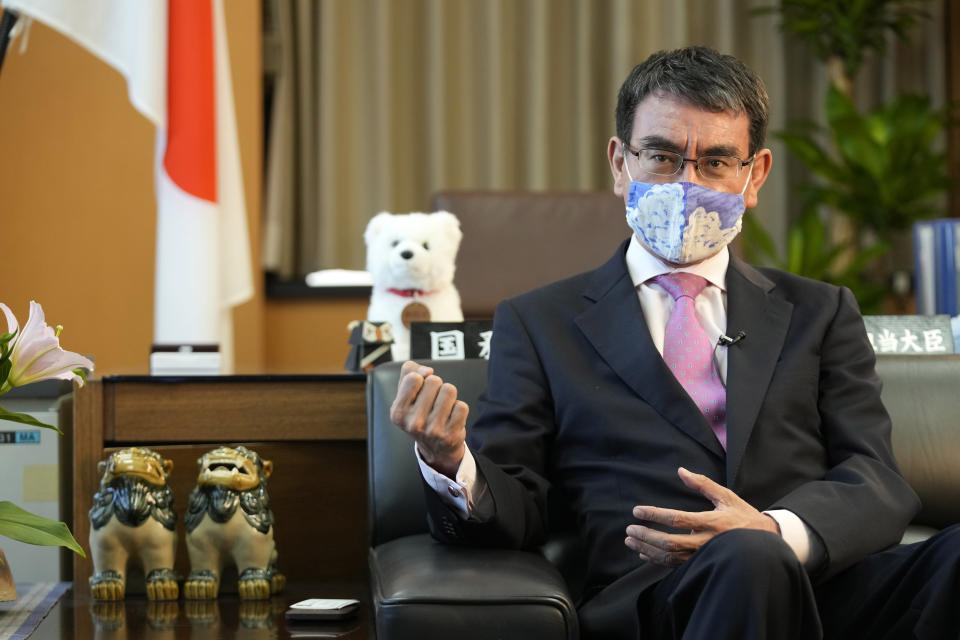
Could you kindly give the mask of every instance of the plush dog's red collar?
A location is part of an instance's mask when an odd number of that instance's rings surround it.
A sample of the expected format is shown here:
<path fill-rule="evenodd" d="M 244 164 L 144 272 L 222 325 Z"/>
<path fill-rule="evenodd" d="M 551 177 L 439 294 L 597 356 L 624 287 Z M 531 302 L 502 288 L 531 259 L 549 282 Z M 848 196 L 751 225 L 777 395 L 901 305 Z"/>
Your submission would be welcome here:
<path fill-rule="evenodd" d="M 386 291 L 395 295 L 407 298 L 414 298 L 429 295 L 437 292 L 435 291 L 425 291 L 421 289 L 404 289 L 388 288 Z"/>

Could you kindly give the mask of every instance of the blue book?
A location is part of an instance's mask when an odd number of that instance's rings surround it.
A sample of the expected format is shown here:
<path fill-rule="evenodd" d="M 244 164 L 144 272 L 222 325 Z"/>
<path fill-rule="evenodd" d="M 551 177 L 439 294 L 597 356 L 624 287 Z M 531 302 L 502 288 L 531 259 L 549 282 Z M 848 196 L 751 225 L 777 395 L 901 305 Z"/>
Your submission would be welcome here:
<path fill-rule="evenodd" d="M 960 277 L 957 272 L 960 267 L 960 222 L 956 219 L 942 219 L 914 223 L 914 233 L 916 310 L 918 314 L 945 314 L 953 316 L 960 312 Z"/>
<path fill-rule="evenodd" d="M 938 245 L 939 253 L 936 266 L 937 272 L 936 276 L 939 287 L 939 303 L 936 312 L 952 316 L 957 314 L 956 279 L 954 222 L 950 220 L 941 220 L 936 222 L 939 235 L 939 241 Z"/>

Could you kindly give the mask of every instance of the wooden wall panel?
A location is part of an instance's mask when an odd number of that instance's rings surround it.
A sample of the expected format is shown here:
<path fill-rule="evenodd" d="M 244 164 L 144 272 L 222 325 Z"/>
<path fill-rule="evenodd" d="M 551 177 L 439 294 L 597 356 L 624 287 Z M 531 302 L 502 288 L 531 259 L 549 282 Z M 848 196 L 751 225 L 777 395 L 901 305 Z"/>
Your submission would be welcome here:
<path fill-rule="evenodd" d="M 4 248 L 4 277 L 0 279 L 0 298 L 24 321 L 30 299 L 41 301 L 51 324 L 62 324 L 64 347 L 95 357 L 98 374 L 147 374 L 153 330 L 153 297 L 155 206 L 153 175 L 155 128 L 130 105 L 124 76 L 63 35 L 35 21 L 25 54 L 19 54 L 20 40 L 13 41 L 0 73 L 0 216 Z M 262 119 L 261 4 L 256 0 L 230 0 L 225 6 L 257 292 L 255 299 L 235 310 L 236 371 L 259 374 L 263 366 L 263 286 L 259 268 Z"/>

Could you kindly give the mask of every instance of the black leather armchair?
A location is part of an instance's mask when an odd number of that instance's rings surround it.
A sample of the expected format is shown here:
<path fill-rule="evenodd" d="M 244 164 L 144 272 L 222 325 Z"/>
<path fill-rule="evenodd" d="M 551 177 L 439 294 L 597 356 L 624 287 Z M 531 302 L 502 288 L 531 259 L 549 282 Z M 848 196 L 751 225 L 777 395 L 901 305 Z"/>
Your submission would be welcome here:
<path fill-rule="evenodd" d="M 386 363 L 369 372 L 367 388 L 370 552 L 369 565 L 378 639 L 523 639 L 578 638 L 579 631 L 572 593 L 577 592 L 577 549 L 562 532 L 539 553 L 454 547 L 435 542 L 427 532 L 423 489 L 410 438 L 390 423 L 388 412 L 396 391 L 401 363 Z M 884 382 L 882 396 L 894 422 L 893 446 L 905 476 L 925 505 L 904 537 L 905 543 L 923 539 L 937 530 L 960 521 L 960 435 L 956 397 L 960 384 L 960 355 L 938 356 L 880 356 L 877 369 Z M 431 362 L 441 377 L 457 385 L 462 399 L 471 404 L 486 385 L 486 360 L 472 360 L 456 362 Z"/>
<path fill-rule="evenodd" d="M 547 545 L 541 553 L 509 550 L 464 548 L 441 544 L 429 537 L 422 482 L 413 451 L 413 441 L 389 421 L 389 407 L 395 397 L 401 363 L 392 362 L 371 369 L 367 381 L 368 449 L 369 569 L 377 638 L 391 640 L 400 639 L 487 640 L 492 638 L 526 640 L 577 639 L 579 635 L 577 616 L 567 582 L 550 558 L 561 566 L 565 565 L 564 550 L 572 548 L 562 534 L 557 542 Z M 428 362 L 443 379 L 457 385 L 460 398 L 471 404 L 486 386 L 486 360 Z"/>

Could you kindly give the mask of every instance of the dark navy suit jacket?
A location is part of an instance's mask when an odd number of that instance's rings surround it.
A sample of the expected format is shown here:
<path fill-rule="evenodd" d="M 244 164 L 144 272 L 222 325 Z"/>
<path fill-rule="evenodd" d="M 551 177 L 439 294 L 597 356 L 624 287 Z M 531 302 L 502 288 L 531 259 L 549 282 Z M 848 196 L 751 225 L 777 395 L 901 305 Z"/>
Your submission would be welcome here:
<path fill-rule="evenodd" d="M 821 540 L 827 556 L 821 576 L 830 576 L 871 553 L 897 543 L 920 502 L 900 474 L 890 444 L 890 419 L 880 400 L 880 382 L 874 370 L 875 360 L 854 298 L 848 290 L 771 269 L 755 268 L 732 256 L 727 273 L 727 333 L 745 332 L 746 338 L 728 348 L 727 403 L 728 450 L 725 454 L 701 413 L 670 372 L 649 336 L 636 291 L 625 266 L 626 243 L 600 268 L 501 302 L 496 311 L 487 390 L 474 409 L 480 413 L 468 437 L 494 506 L 488 519 L 459 520 L 428 492 L 428 508 L 436 537 L 454 543 L 531 547 L 543 542 L 556 516 L 554 505 L 564 505 L 573 515 L 586 552 L 586 596 L 579 610 L 585 633 L 635 635 L 637 596 L 670 570 L 641 561 L 623 543 L 634 505 L 653 505 L 691 511 L 712 510 L 712 503 L 683 486 L 676 472 L 681 465 L 729 488 L 759 510 L 782 508 L 796 513 Z"/>

